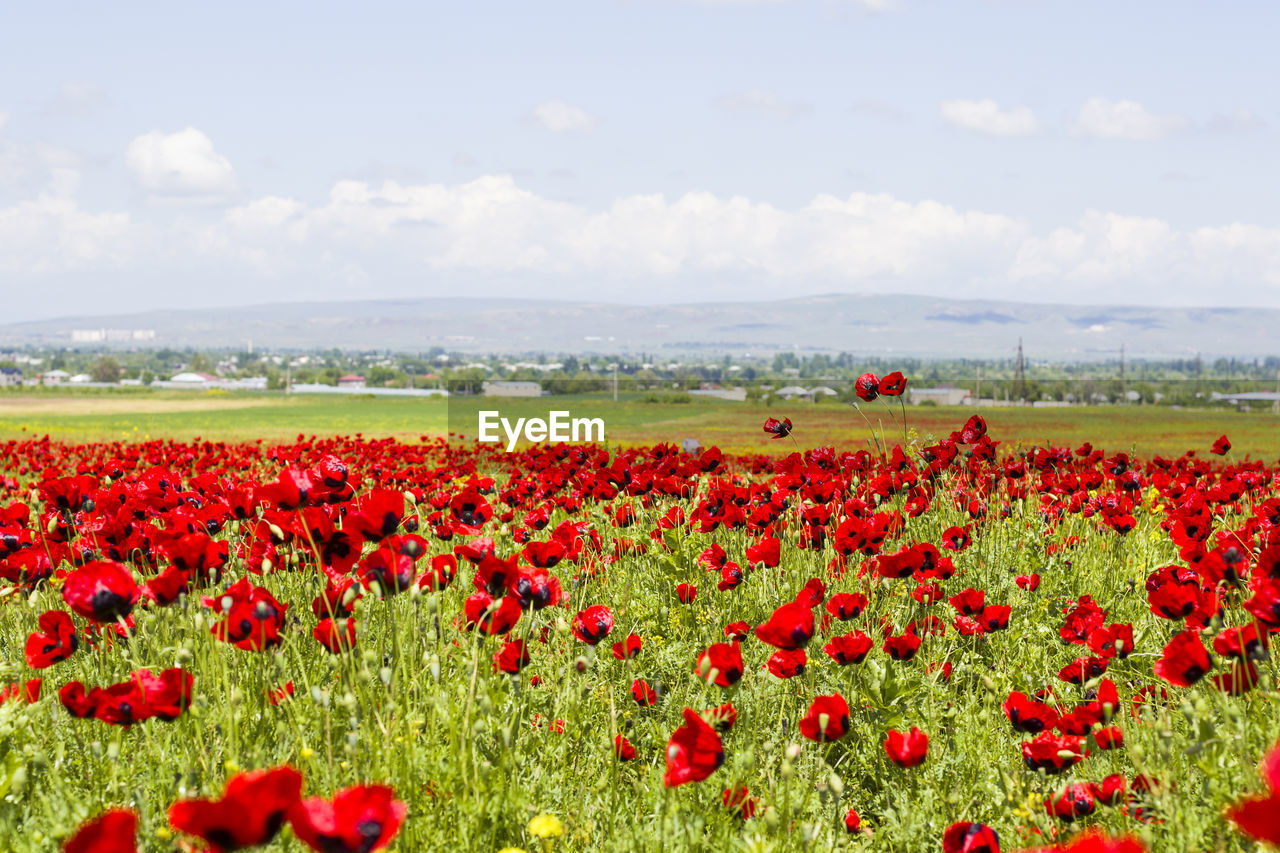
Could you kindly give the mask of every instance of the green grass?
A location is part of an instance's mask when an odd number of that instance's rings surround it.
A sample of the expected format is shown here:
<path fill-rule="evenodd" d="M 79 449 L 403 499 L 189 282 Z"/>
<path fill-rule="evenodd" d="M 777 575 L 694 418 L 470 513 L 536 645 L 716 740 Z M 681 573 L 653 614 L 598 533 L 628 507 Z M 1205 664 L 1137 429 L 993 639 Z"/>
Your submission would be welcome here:
<path fill-rule="evenodd" d="M 303 435 L 356 434 L 407 439 L 449 431 L 475 433 L 478 410 L 496 408 L 509 418 L 545 416 L 551 408 L 570 410 L 575 416 L 603 416 L 609 443 L 636 445 L 694 439 L 732 452 L 787 451 L 791 441 L 772 441 L 759 428 L 768 415 L 792 418 L 796 440 L 803 448 L 829 444 L 844 448 L 865 446 L 874 430 L 891 442 L 902 441 L 900 410 L 876 402 L 863 406 L 867 421 L 854 408 L 833 403 L 766 406 L 708 401 L 685 403 L 643 403 L 634 398 L 615 403 L 605 395 L 496 399 L 457 397 L 444 399 L 192 392 L 84 393 L 0 394 L 0 439 L 45 435 L 68 442 L 141 439 L 284 440 Z M 1191 448 L 1204 455 L 1215 438 L 1224 433 L 1233 441 L 1235 457 L 1247 455 L 1271 461 L 1280 460 L 1280 419 L 1269 413 L 1243 413 L 1225 409 L 1173 410 L 1166 407 L 1109 407 L 1019 408 L 907 407 L 906 424 L 920 436 L 945 436 L 976 411 L 987 420 L 992 434 L 1009 445 L 1092 443 L 1107 450 L 1176 456 Z"/>
<path fill-rule="evenodd" d="M 0 706 L 1 847 L 19 853 L 50 850 L 77 822 L 111 804 L 127 804 L 141 811 L 144 851 L 162 851 L 167 804 L 182 796 L 215 796 L 234 771 L 290 763 L 305 772 L 310 795 L 365 781 L 390 783 L 411 808 L 397 851 L 538 849 L 526 824 L 534 814 L 555 813 L 568 829 L 552 850 L 806 850 L 937 851 L 944 827 L 961 818 L 997 826 L 1009 852 L 1055 829 L 1041 802 L 1068 781 L 1099 781 L 1109 773 L 1145 773 L 1167 784 L 1148 800 L 1161 822 L 1146 826 L 1103 807 L 1089 825 L 1144 834 L 1161 850 L 1249 850 L 1221 820 L 1221 807 L 1257 784 L 1253 766 L 1280 728 L 1275 699 L 1276 661 L 1262 664 L 1264 686 L 1244 697 L 1226 700 L 1204 682 L 1139 718 L 1127 704 L 1138 685 L 1155 681 L 1150 662 L 1172 631 L 1133 589 L 1151 568 L 1176 560 L 1176 547 L 1158 531 L 1159 514 L 1141 510 L 1138 528 L 1122 540 L 1072 516 L 1051 538 L 1083 535 L 1086 544 L 1066 556 L 1048 556 L 1034 498 L 1015 505 L 1012 519 L 977 524 L 974 548 L 955 557 L 961 575 L 945 584 L 949 594 L 971 585 L 1015 609 L 1009 630 L 983 638 L 930 638 L 915 663 L 893 663 L 877 648 L 864 664 L 837 668 L 813 642 L 805 675 L 783 682 L 761 671 L 770 650 L 752 638 L 744 646 L 748 673 L 731 691 L 705 685 L 692 675 L 694 659 L 734 619 L 760 623 L 811 576 L 822 575 L 830 555 L 786 547 L 781 568 L 754 572 L 740 591 L 718 594 L 696 556 L 715 541 L 740 562 L 748 540 L 742 532 L 670 537 L 670 553 L 657 548 L 591 574 L 558 568 L 575 605 L 522 619 L 515 634 L 531 639 L 535 662 L 518 678 L 491 671 L 498 641 L 462 631 L 453 623 L 470 588 L 468 569 L 441 595 L 368 596 L 359 606 L 357 651 L 328 655 L 308 636 L 317 581 L 312 573 L 284 572 L 253 578 L 290 606 L 288 638 L 278 652 L 245 652 L 216 641 L 208 628 L 217 614 L 200 606 L 197 594 L 170 609 L 139 608 L 137 635 L 102 651 L 83 650 L 44 674 L 47 698 L 32 709 L 13 701 Z M 1120 684 L 1126 749 L 1098 753 L 1062 778 L 1027 772 L 999 705 L 1010 690 L 1034 691 L 1082 649 L 1057 641 L 1061 602 L 1087 592 L 1110 611 L 1109 621 L 1135 623 L 1140 651 L 1107 673 Z M 69 717 L 50 694 L 72 678 L 93 685 L 121 680 L 136 667 L 164 668 L 178 663 L 196 674 L 194 706 L 176 722 L 149 721 L 127 730 Z M 705 782 L 671 790 L 662 786 L 663 750 L 684 706 L 705 709 L 728 700 L 736 705 L 740 722 L 725 737 L 726 764 Z M 830 582 L 829 592 L 864 591 L 873 601 L 869 612 L 836 630 L 863 629 L 877 638 L 881 616 L 900 626 L 929 612 L 908 595 L 914 583 L 858 580 L 854 571 Z M 6 683 L 27 677 L 16 654 L 41 611 L 62 606 L 56 588 L 46 587 L 25 599 L 9 594 L 0 607 L 0 643 L 15 651 L 0 671 Z M 853 707 L 851 732 L 835 745 L 806 742 L 795 729 L 813 695 L 841 692 Z M 919 726 L 932 737 L 926 765 L 905 771 L 887 763 L 881 746 L 887 729 Z M 618 621 L 611 637 L 594 650 L 568 635 L 565 620 L 588 603 L 609 605 Z M 910 524 L 907 539 L 932 541 L 966 517 L 945 505 Z M 761 800 L 757 818 L 743 823 L 719 805 L 723 788 L 744 784 Z M 633 630 L 644 638 L 645 649 L 634 663 L 614 660 L 608 645 Z M 638 708 L 627 688 L 639 676 L 661 691 L 657 707 Z M 640 753 L 637 762 L 621 766 L 611 757 L 614 733 L 626 734 Z M 292 679 L 297 697 L 278 708 L 265 703 L 264 693 Z M 1015 572 L 1042 571 L 1045 584 L 1031 595 L 1013 585 Z M 874 833 L 848 836 L 840 820 L 853 806 Z M 629 535 L 644 539 L 666 504 L 647 510 Z M 679 605 L 673 590 L 682 581 L 703 589 L 692 606 Z M 606 554 L 617 533 L 597 510 L 585 516 L 604 533 Z M 500 554 L 517 550 L 506 526 L 494 530 Z M 945 660 L 955 667 L 949 684 L 925 668 Z M 286 834 L 270 851 L 300 851 Z M 1080 689 L 1056 683 L 1064 699 L 1079 699 Z M 547 731 L 554 720 L 564 720 L 564 734 Z"/>

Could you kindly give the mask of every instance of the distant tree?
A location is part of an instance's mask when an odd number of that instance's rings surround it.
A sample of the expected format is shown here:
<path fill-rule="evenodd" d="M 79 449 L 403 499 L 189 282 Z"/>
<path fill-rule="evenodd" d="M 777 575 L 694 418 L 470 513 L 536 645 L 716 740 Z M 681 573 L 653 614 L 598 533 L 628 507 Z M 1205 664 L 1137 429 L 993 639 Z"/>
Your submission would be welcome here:
<path fill-rule="evenodd" d="M 109 383 L 115 383 L 120 380 L 122 373 L 121 365 L 114 358 L 107 356 L 102 356 L 90 368 L 90 375 L 94 382 Z"/>
<path fill-rule="evenodd" d="M 380 366 L 374 366 L 368 372 L 367 381 L 370 386 L 381 386 L 390 381 L 400 376 L 399 372 L 391 368 Z"/>

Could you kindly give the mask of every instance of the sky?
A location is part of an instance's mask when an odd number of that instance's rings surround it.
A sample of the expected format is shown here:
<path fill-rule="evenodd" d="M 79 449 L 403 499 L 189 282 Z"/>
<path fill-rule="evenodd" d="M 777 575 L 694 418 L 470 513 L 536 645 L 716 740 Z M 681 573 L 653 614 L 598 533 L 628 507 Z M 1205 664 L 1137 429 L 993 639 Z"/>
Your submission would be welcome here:
<path fill-rule="evenodd" d="M 1279 51 L 1280 3 L 1187 0 L 470 0 L 466 2 L 214 3 L 15 4 L 0 31 L 0 320 L 305 300 L 448 296 L 519 297 L 645 303 L 770 299 L 825 292 L 921 294 L 1043 302 L 1280 307 Z"/>

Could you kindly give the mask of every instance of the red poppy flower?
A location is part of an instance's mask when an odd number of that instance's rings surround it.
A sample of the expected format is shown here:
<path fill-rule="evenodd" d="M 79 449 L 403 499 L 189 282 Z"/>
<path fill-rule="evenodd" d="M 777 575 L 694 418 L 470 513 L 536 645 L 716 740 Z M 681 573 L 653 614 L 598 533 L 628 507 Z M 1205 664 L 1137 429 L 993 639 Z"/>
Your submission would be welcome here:
<path fill-rule="evenodd" d="M 866 373 L 859 376 L 854 383 L 854 388 L 856 396 L 860 399 L 867 402 L 873 401 L 879 394 L 879 379 L 872 373 Z"/>
<path fill-rule="evenodd" d="M 780 561 L 781 541 L 773 536 L 764 538 L 746 549 L 747 562 L 752 566 L 762 565 L 769 568 L 776 568 Z"/>
<path fill-rule="evenodd" d="M 729 687 L 737 683 L 742 678 L 744 667 L 739 642 L 736 638 L 732 643 L 718 643 L 710 646 L 698 657 L 696 672 L 703 678 L 722 687 Z"/>
<path fill-rule="evenodd" d="M 395 799 L 393 788 L 380 784 L 348 788 L 337 792 L 332 799 L 308 798 L 295 804 L 289 813 L 289 821 L 296 837 L 313 850 L 323 853 L 369 853 L 387 847 L 398 833 L 407 813 L 406 804 Z"/>
<path fill-rule="evenodd" d="M 850 726 L 849 707 L 845 699 L 838 694 L 816 696 L 805 715 L 799 722 L 800 733 L 808 739 L 820 742 L 839 740 L 848 733 Z"/>
<path fill-rule="evenodd" d="M 546 542 L 531 542 L 526 544 L 522 552 L 531 565 L 545 569 L 553 568 L 565 557 L 567 550 L 563 542 L 554 539 Z"/>
<path fill-rule="evenodd" d="M 1231 443 L 1224 434 L 1215 440 L 1211 448 L 1210 452 L 1216 455 L 1222 456 L 1227 454 L 1231 448 Z"/>
<path fill-rule="evenodd" d="M 872 639 L 861 631 L 855 631 L 848 634 L 833 637 L 822 649 L 832 660 L 841 665 L 857 664 L 863 662 L 873 645 Z"/>
<path fill-rule="evenodd" d="M 1051 730 L 1057 725 L 1059 714 L 1051 706 L 1034 699 L 1030 699 L 1022 693 L 1016 691 L 1010 693 L 1002 707 L 1015 731 L 1025 732 L 1033 735 L 1045 731 Z"/>
<path fill-rule="evenodd" d="M 815 622 L 812 609 L 800 603 L 790 602 L 777 608 L 766 623 L 759 625 L 755 630 L 755 635 L 762 641 L 777 648 L 786 650 L 804 648 L 815 634 Z"/>
<path fill-rule="evenodd" d="M 1098 829 L 1090 829 L 1073 838 L 1050 847 L 1042 847 L 1025 849 L 1020 853 L 1147 853 L 1148 849 L 1145 844 L 1138 840 L 1127 836 L 1110 837 Z"/>
<path fill-rule="evenodd" d="M 968 419 L 956 437 L 961 444 L 975 444 L 981 440 L 987 433 L 987 425 L 984 419 L 979 415 L 975 414 Z"/>
<path fill-rule="evenodd" d="M 1024 763 L 1031 770 L 1042 770 L 1051 774 L 1058 774 L 1073 766 L 1085 756 L 1081 737 L 1068 735 L 1057 738 L 1048 732 L 1043 732 L 1031 740 L 1022 743 L 1021 747 Z"/>
<path fill-rule="evenodd" d="M 908 734 L 904 734 L 896 730 L 889 730 L 883 747 L 891 761 L 902 768 L 912 768 L 920 765 L 926 760 L 929 741 L 928 736 L 917 727 L 913 727 Z"/>
<path fill-rule="evenodd" d="M 720 735 L 698 714 L 686 707 L 683 711 L 684 724 L 675 730 L 668 742 L 665 754 L 666 760 L 666 771 L 664 775 L 664 786 L 671 787 L 704 780 L 723 764 L 725 758 Z"/>
<path fill-rule="evenodd" d="M 34 632 L 29 635 L 25 645 L 25 658 L 28 666 L 34 669 L 43 669 L 68 658 L 78 649 L 79 641 L 75 627 L 68 614 L 63 611 L 48 611 L 40 616 L 38 620 L 39 632 Z"/>
<path fill-rule="evenodd" d="M 735 816 L 745 820 L 754 817 L 758 804 L 758 799 L 750 796 L 747 786 L 742 786 L 736 789 L 725 789 L 722 795 L 722 802 L 725 807 L 733 812 Z"/>
<path fill-rule="evenodd" d="M 643 644 L 641 638 L 633 632 L 630 632 L 624 640 L 616 642 L 612 645 L 612 653 L 615 658 L 619 660 L 628 660 L 636 658 L 642 650 Z"/>
<path fill-rule="evenodd" d="M 1034 591 L 1040 586 L 1041 578 L 1037 572 L 1025 575 L 1021 574 L 1015 578 L 1015 582 L 1018 587 L 1029 592 Z"/>
<path fill-rule="evenodd" d="M 615 755 L 619 761 L 629 761 L 634 760 L 636 753 L 634 746 L 624 737 L 620 734 L 615 736 L 614 747 Z"/>
<path fill-rule="evenodd" d="M 376 585 L 382 595 L 389 596 L 410 589 L 417 581 L 417 570 L 415 558 L 390 548 L 380 547 L 371 552 L 360 561 L 358 573 L 361 581 L 366 588 L 372 589 Z"/>
<path fill-rule="evenodd" d="M 366 542 L 378 542 L 396 532 L 404 521 L 406 510 L 406 501 L 404 493 L 394 489 L 373 489 L 363 495 L 360 499 L 359 509 L 347 515 L 343 525 L 344 530 Z"/>
<path fill-rule="evenodd" d="M 1257 796 L 1237 802 L 1228 808 L 1226 815 L 1238 831 L 1256 840 L 1280 846 L 1280 744 L 1277 744 L 1263 760 L 1260 771 L 1263 780 L 1269 790 L 1267 796 Z"/>
<path fill-rule="evenodd" d="M 689 604 L 693 602 L 697 594 L 697 590 L 696 586 L 686 583 L 682 583 L 677 585 L 676 591 L 678 600 L 683 604 Z"/>
<path fill-rule="evenodd" d="M 531 658 L 527 644 L 521 639 L 505 641 L 497 654 L 494 655 L 494 663 L 495 671 L 500 671 L 510 674 L 517 674 L 530 662 Z"/>
<path fill-rule="evenodd" d="M 974 615 L 980 613 L 985 605 L 985 591 L 969 588 L 954 596 L 949 599 L 950 605 L 963 615 Z"/>
<path fill-rule="evenodd" d="M 795 677 L 803 673 L 807 664 L 807 655 L 803 649 L 786 650 L 780 649 L 772 654 L 766 664 L 767 669 L 776 677 L 784 679 Z"/>
<path fill-rule="evenodd" d="M 863 612 L 869 604 L 866 596 L 860 593 L 839 593 L 828 598 L 825 606 L 828 613 L 835 618 L 845 621 L 855 618 Z"/>
<path fill-rule="evenodd" d="M 731 730 L 737 721 L 737 709 L 730 702 L 702 712 L 701 717 L 719 732 L 723 733 Z"/>
<path fill-rule="evenodd" d="M 908 381 L 900 371 L 894 371 L 880 378 L 877 388 L 879 394 L 885 396 L 900 396 L 904 391 Z"/>
<path fill-rule="evenodd" d="M 860 814 L 853 808 L 849 808 L 846 812 L 843 820 L 846 830 L 851 833 L 857 831 L 861 825 Z"/>
<path fill-rule="evenodd" d="M 573 633 L 580 640 L 593 646 L 606 638 L 613 628 L 614 622 L 613 616 L 609 608 L 603 605 L 593 605 L 575 615 L 572 626 Z"/>
<path fill-rule="evenodd" d="M 457 557 L 453 554 L 442 554 L 432 557 L 429 565 L 419 578 L 418 584 L 420 588 L 432 591 L 441 591 L 448 587 L 455 577 L 457 572 Z"/>
<path fill-rule="evenodd" d="M 1103 779 L 1101 783 L 1090 783 L 1091 789 L 1096 800 L 1106 806 L 1115 806 L 1123 802 L 1127 785 L 1126 777 L 1122 774 L 1112 774 Z"/>
<path fill-rule="evenodd" d="M 734 589 L 741 585 L 745 577 L 743 571 L 736 563 L 728 562 L 721 569 L 721 578 L 717 583 L 717 589 L 722 592 Z"/>
<path fill-rule="evenodd" d="M 1124 742 L 1124 738 L 1122 730 L 1119 727 L 1113 726 L 1098 729 L 1093 734 L 1095 741 L 1100 749 L 1106 750 L 1120 748 Z"/>
<path fill-rule="evenodd" d="M 995 830 L 985 824 L 968 822 L 957 822 L 948 827 L 944 834 L 942 843 L 943 853 L 1000 853 L 999 839 Z"/>
<path fill-rule="evenodd" d="M 496 600 L 483 591 L 479 591 L 468 597 L 464 602 L 464 615 L 466 627 L 470 630 L 477 629 L 488 635 L 504 635 L 511 631 L 522 615 L 522 610 L 518 596 L 508 595 Z"/>
<path fill-rule="evenodd" d="M 1093 814 L 1096 809 L 1096 802 L 1091 785 L 1080 783 L 1076 783 L 1067 786 L 1054 798 L 1046 804 L 1047 811 L 1051 815 L 1065 822 L 1071 822 L 1078 818 L 1085 817 Z"/>
<path fill-rule="evenodd" d="M 168 813 L 169 824 L 179 831 L 202 839 L 221 851 L 231 851 L 269 843 L 277 835 L 289 812 L 299 801 L 303 783 L 302 775 L 292 767 L 284 766 L 273 769 L 241 773 L 229 780 L 220 800 L 196 799 L 178 801 L 171 806 Z"/>
<path fill-rule="evenodd" d="M 1063 681 L 1073 684 L 1082 684 L 1105 673 L 1110 661 L 1104 657 L 1078 657 L 1059 671 L 1058 676 Z"/>
<path fill-rule="evenodd" d="M 1161 657 L 1154 665 L 1155 674 L 1163 679 L 1176 686 L 1188 687 L 1197 682 L 1209 672 L 1212 666 L 1212 659 L 1204 645 L 1199 632 L 1189 629 L 1174 636 L 1164 648 Z"/>
<path fill-rule="evenodd" d="M 792 423 L 789 418 L 777 419 L 770 416 L 764 424 L 763 429 L 766 432 L 772 434 L 772 438 L 776 439 L 788 436 L 791 432 L 793 428 Z"/>
<path fill-rule="evenodd" d="M 492 516 L 492 508 L 482 496 L 475 490 L 469 490 L 453 498 L 449 505 L 451 515 L 450 526 L 454 532 L 469 535 L 478 534 Z"/>
<path fill-rule="evenodd" d="M 247 577 L 230 586 L 221 596 L 207 596 L 202 600 L 205 606 L 222 613 L 225 617 L 212 625 L 211 632 L 218 640 L 232 644 L 243 650 L 259 651 L 278 646 L 283 642 L 282 630 L 288 605 L 280 603 L 265 587 L 252 586 Z"/>
<path fill-rule="evenodd" d="M 547 569 L 539 567 L 531 568 L 521 567 L 511 581 L 509 588 L 520 603 L 522 609 L 540 610 L 546 607 L 559 605 L 563 598 L 563 592 L 560 579 L 549 574 Z"/>
<path fill-rule="evenodd" d="M 118 563 L 110 562 L 92 562 L 74 570 L 67 576 L 62 591 L 63 599 L 72 610 L 81 616 L 99 623 L 113 622 L 128 616 L 141 596 L 141 591 L 128 569 Z"/>
<path fill-rule="evenodd" d="M 336 619 L 325 617 L 313 629 L 313 636 L 326 651 L 336 654 L 348 652 L 354 648 L 356 640 L 356 626 L 354 618 L 342 618 Z"/>
<path fill-rule="evenodd" d="M 920 647 L 921 639 L 917 634 L 907 631 L 900 635 L 891 636 L 887 637 L 882 646 L 883 650 L 895 661 L 906 662 L 912 660 Z"/>
<path fill-rule="evenodd" d="M 115 808 L 106 811 L 82 825 L 63 847 L 64 853 L 137 853 L 136 839 L 137 823 L 137 814 L 131 810 L 120 808 Z"/>
<path fill-rule="evenodd" d="M 657 695 L 655 690 L 644 680 L 638 679 L 633 681 L 631 688 L 631 694 L 634 701 L 641 707 L 649 707 L 657 703 Z"/>

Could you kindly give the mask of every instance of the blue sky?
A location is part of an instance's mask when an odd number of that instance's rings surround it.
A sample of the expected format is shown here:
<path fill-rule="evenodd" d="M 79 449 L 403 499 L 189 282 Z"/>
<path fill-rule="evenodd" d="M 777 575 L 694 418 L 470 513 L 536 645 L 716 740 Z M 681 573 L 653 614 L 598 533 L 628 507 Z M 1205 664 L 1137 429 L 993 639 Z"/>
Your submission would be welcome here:
<path fill-rule="evenodd" d="M 11 319 L 100 311 L 354 297 L 513 295 L 643 302 L 766 298 L 826 291 L 923 293 L 1043 301 L 1280 306 L 1280 176 L 1273 164 L 1277 144 L 1280 7 L 1264 2 L 1056 2 L 1052 0 L 623 0 L 492 2 L 463 3 L 263 4 L 26 4 L 9 12 L 0 37 L 0 280 Z"/>

